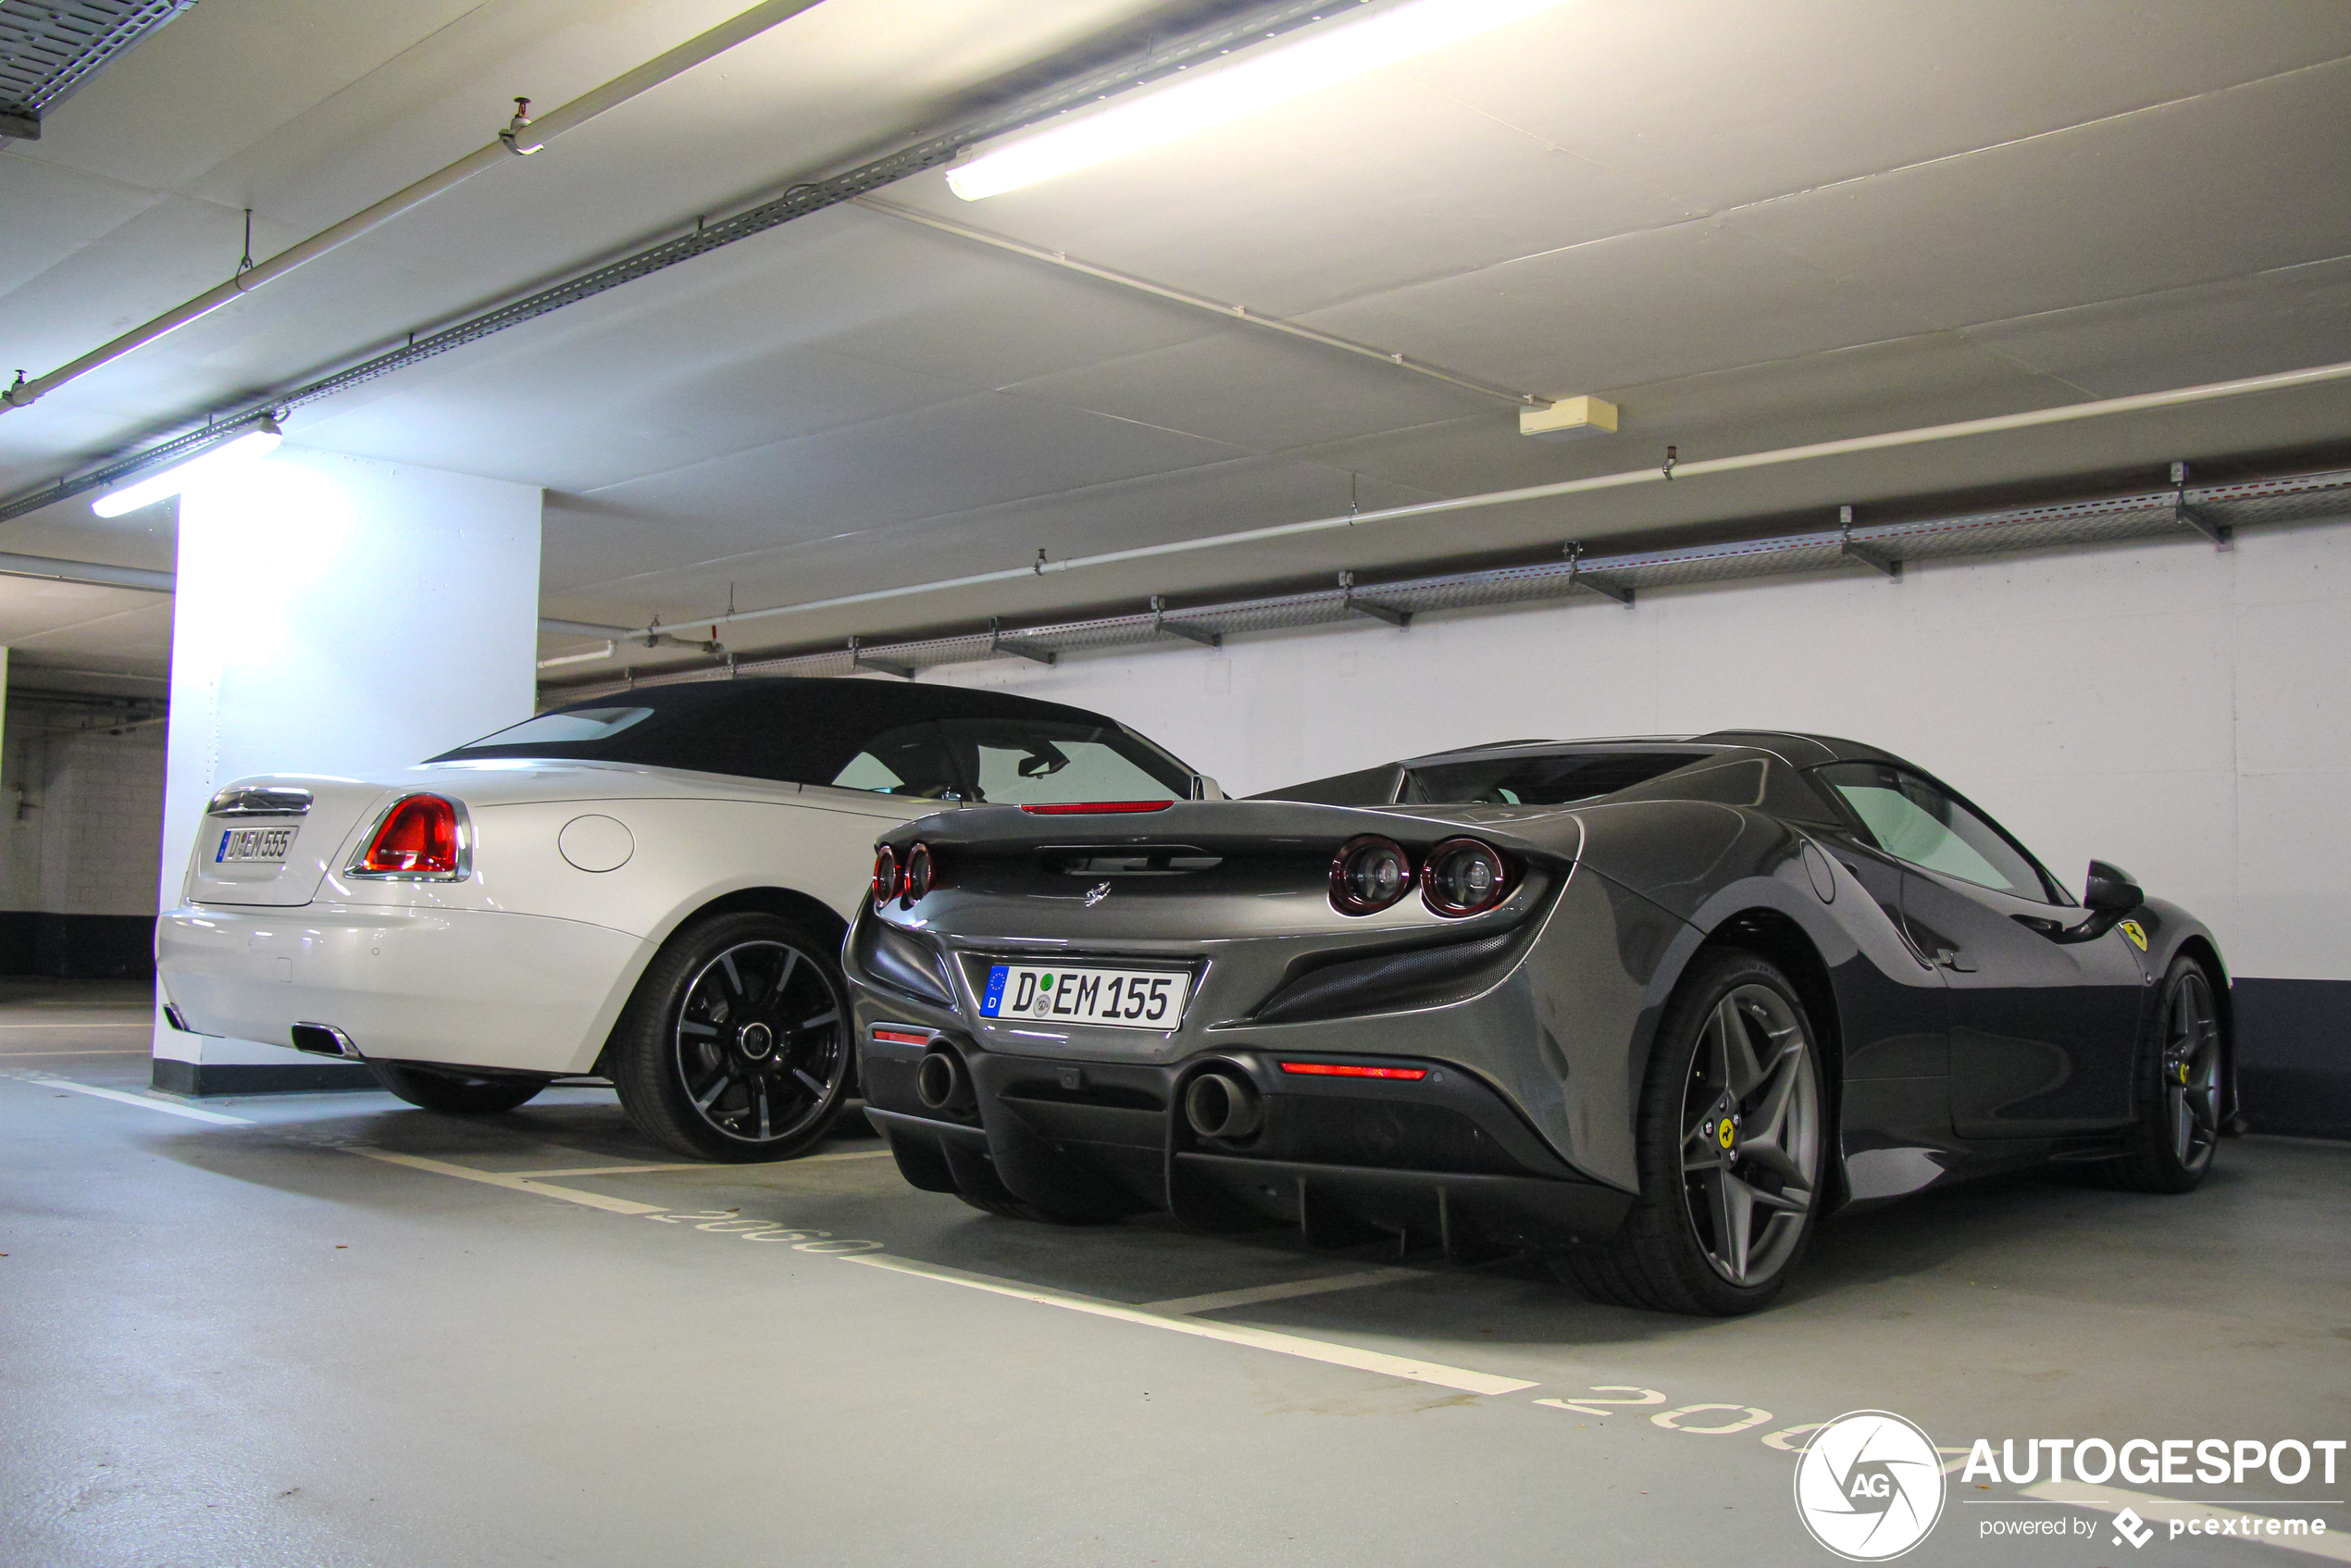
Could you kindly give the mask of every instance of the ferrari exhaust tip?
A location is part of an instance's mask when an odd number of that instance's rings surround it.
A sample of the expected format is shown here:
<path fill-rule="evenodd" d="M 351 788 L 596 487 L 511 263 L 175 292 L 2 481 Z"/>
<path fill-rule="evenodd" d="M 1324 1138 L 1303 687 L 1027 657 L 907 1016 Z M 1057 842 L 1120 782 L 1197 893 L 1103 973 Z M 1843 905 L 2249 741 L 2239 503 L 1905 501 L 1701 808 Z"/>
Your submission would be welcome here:
<path fill-rule="evenodd" d="M 1227 1140 L 1246 1139 L 1258 1131 L 1263 1122 L 1263 1104 L 1259 1091 L 1248 1081 L 1223 1073 L 1210 1072 L 1194 1078 L 1185 1091 L 1183 1105 L 1188 1125 L 1199 1136 Z"/>
<path fill-rule="evenodd" d="M 950 1050 L 936 1048 L 923 1057 L 915 1071 L 914 1087 L 917 1099 L 927 1110 L 939 1111 L 958 1108 L 969 1101 L 967 1075 L 960 1059 Z"/>

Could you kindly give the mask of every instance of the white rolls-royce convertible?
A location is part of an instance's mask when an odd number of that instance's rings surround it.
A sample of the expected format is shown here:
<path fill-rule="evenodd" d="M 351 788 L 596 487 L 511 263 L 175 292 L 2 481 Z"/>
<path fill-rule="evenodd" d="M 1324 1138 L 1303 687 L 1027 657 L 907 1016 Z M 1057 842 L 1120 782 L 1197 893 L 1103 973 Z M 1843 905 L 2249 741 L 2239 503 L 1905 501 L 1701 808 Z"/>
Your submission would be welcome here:
<path fill-rule="evenodd" d="M 436 1112 L 510 1111 L 561 1076 L 608 1076 L 640 1129 L 681 1153 L 733 1163 L 785 1158 L 817 1140 L 852 1089 L 854 1058 L 839 955 L 848 919 L 866 895 L 877 835 L 954 803 L 1060 803 L 1217 796 L 1216 786 L 1113 718 L 1011 694 L 862 679 L 744 678 L 643 689 L 553 711 L 376 782 L 285 774 L 240 780 L 210 800 L 178 906 L 159 920 L 156 959 L 171 1027 L 365 1062 L 395 1096 Z"/>

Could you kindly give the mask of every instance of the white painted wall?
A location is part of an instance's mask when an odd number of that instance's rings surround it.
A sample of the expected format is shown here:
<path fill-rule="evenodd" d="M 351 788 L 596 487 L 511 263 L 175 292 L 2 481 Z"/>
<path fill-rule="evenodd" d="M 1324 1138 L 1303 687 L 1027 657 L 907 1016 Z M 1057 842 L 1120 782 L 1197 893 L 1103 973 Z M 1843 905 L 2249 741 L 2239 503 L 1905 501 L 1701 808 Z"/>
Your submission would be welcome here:
<path fill-rule="evenodd" d="M 1243 639 L 1220 653 L 1184 646 L 1039 666 L 1005 662 L 943 669 L 925 678 L 1006 689 L 1104 710 L 1147 732 L 1240 794 L 1454 745 L 1511 739 L 1781 728 L 1847 736 L 1884 746 L 1946 778 L 2007 824 L 2077 890 L 2087 858 L 2111 859 L 2212 924 L 2238 977 L 2351 979 L 2345 907 L 2351 871 L 2351 527 L 2329 523 L 2249 531 L 2230 554 L 2196 541 L 1911 566 L 1898 585 L 1870 572 L 1648 593 L 1630 610 L 1592 597 L 1538 609 L 1425 617 L 1402 633 L 1376 623 Z"/>
<path fill-rule="evenodd" d="M 181 495 L 159 908 L 177 904 L 194 832 L 207 799 L 221 783 L 282 770 L 360 777 L 382 774 L 528 716 L 533 709 L 541 496 L 537 488 L 287 446 L 260 465 Z M 302 1062 L 290 1049 L 179 1034 L 157 1015 L 156 1054 L 208 1063 Z"/>

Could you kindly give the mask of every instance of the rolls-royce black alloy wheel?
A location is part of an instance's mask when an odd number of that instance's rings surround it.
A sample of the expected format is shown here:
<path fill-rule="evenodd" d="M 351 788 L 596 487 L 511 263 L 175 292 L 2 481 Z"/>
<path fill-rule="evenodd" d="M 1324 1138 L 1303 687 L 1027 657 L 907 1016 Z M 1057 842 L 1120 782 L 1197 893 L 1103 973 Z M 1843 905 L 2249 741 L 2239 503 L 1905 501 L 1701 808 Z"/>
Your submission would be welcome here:
<path fill-rule="evenodd" d="M 1639 1130 L 1641 1197 L 1614 1238 L 1560 1259 L 1560 1273 L 1590 1296 L 1618 1304 L 1721 1316 L 1756 1310 L 1775 1296 L 1811 1238 L 1828 1139 L 1819 1057 L 1803 1004 L 1785 975 L 1760 956 L 1726 950 L 1698 960 L 1664 1014 L 1643 1096 Z"/>
<path fill-rule="evenodd" d="M 2225 1076 L 2223 1039 L 2212 981 L 2198 961 L 2183 955 L 2173 962 L 2165 977 L 2160 1004 L 2141 1044 L 2133 1081 L 2134 1116 L 2124 1158 L 2100 1167 L 2114 1185 L 2132 1190 L 2180 1194 L 2199 1185 L 2209 1169 L 2222 1125 Z"/>
<path fill-rule="evenodd" d="M 843 1102 L 851 1074 L 850 1027 L 835 938 L 799 921 L 764 912 L 740 912 L 699 920 L 677 934 L 649 967 L 623 1023 L 613 1071 L 624 1105 L 641 1131 L 679 1151 L 725 1163 L 781 1160 L 821 1139 Z"/>

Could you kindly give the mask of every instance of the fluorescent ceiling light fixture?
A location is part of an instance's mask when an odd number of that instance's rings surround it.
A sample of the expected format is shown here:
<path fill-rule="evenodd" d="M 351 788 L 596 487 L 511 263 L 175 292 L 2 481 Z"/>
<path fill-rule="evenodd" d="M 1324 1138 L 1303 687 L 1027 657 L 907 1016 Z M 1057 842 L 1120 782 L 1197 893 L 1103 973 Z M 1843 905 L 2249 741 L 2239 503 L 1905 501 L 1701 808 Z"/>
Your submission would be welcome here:
<path fill-rule="evenodd" d="M 274 451 L 282 440 L 282 431 L 273 419 L 265 417 L 254 429 L 184 462 L 173 465 L 130 485 L 104 493 L 92 503 L 92 510 L 100 517 L 112 518 L 178 494 L 193 483 L 251 466 Z"/>
<path fill-rule="evenodd" d="M 949 173 L 949 187 L 962 199 L 976 201 L 1207 129 L 1550 8 L 1561 0 L 1410 0 L 1358 19 L 1311 29 L 1297 40 L 1121 101 L 982 154 Z"/>

